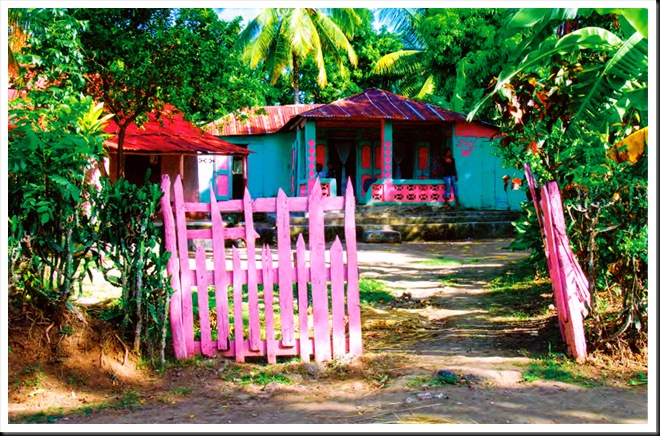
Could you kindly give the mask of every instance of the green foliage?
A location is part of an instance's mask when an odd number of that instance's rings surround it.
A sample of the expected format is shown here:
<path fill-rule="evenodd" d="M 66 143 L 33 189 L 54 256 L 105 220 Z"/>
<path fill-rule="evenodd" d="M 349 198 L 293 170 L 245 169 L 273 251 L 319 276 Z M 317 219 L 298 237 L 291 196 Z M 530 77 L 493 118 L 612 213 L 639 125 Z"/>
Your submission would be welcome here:
<path fill-rule="evenodd" d="M 17 304 L 35 303 L 40 308 L 55 311 L 62 309 L 77 287 L 80 292 L 84 276 L 90 266 L 90 255 L 96 236 L 91 225 L 89 214 L 85 205 L 89 197 L 88 186 L 85 182 L 85 175 L 103 153 L 102 145 L 103 141 L 101 107 L 94 104 L 90 97 L 67 97 L 60 101 L 51 96 L 48 106 L 34 107 L 31 100 L 14 100 L 10 113 L 16 126 L 9 131 L 8 170 L 8 189 L 10 300 Z M 29 96 L 37 95 L 40 102 L 46 102 L 47 93 L 33 92 Z"/>
<path fill-rule="evenodd" d="M 119 305 L 122 317 L 121 327 L 125 334 L 132 336 L 134 351 L 139 354 L 145 351 L 153 363 L 157 350 L 160 357 L 160 365 L 164 364 L 164 352 L 167 329 L 168 311 L 171 288 L 166 270 L 169 253 L 165 251 L 162 243 L 160 230 L 156 228 L 154 223 L 162 194 L 159 186 L 145 181 L 144 186 L 139 187 L 123 179 L 119 179 L 112 185 L 108 179 L 101 179 L 102 188 L 94 198 L 94 216 L 97 227 L 99 258 L 98 266 L 103 272 L 109 282 L 121 287 L 122 293 Z M 148 180 L 149 174 L 144 179 Z"/>
<path fill-rule="evenodd" d="M 287 385 L 292 383 L 290 379 L 287 375 L 278 373 L 274 373 L 268 370 L 261 370 L 257 371 L 252 371 L 248 374 L 243 375 L 238 378 L 242 384 L 254 384 L 258 385 L 265 386 L 271 383 L 287 384 Z"/>
<path fill-rule="evenodd" d="M 515 10 L 509 25 L 516 29 L 524 28 L 527 36 L 521 45 L 520 57 L 503 69 L 493 90 L 481 103 L 492 97 L 503 136 L 497 143 L 497 152 L 505 166 L 522 169 L 523 163 L 529 163 L 540 185 L 555 180 L 559 185 L 565 209 L 565 219 L 571 246 L 590 283 L 591 313 L 587 323 L 588 340 L 592 348 L 600 348 L 612 343 L 627 344 L 634 348 L 646 339 L 648 295 L 647 259 L 648 241 L 648 169 L 646 148 L 636 163 L 613 161 L 607 155 L 614 144 L 645 126 L 647 121 L 645 89 L 648 75 L 646 40 L 639 32 L 627 36 L 615 27 L 601 28 L 592 24 L 616 23 L 616 16 L 591 15 L 591 9 L 583 14 L 567 16 L 564 10 Z M 527 215 L 515 224 L 519 233 L 514 244 L 516 248 L 531 247 L 535 256 L 542 253 L 543 246 L 532 208 L 526 204 Z M 506 38 L 515 32 L 504 29 Z M 472 117 L 481 104 L 470 113 Z M 528 29 L 533 23 L 534 31 Z"/>
<path fill-rule="evenodd" d="M 376 74 L 388 74 L 397 78 L 396 92 L 428 101 L 452 110 L 459 112 L 475 103 L 480 97 L 493 76 L 502 68 L 510 51 L 515 50 L 515 46 L 502 46 L 495 36 L 504 22 L 506 9 L 467 8 L 463 9 L 444 8 L 439 9 L 402 9 L 389 13 L 387 9 L 382 15 L 393 23 L 406 43 L 402 49 L 391 51 L 380 59 L 373 69 Z"/>
<path fill-rule="evenodd" d="M 573 384 L 588 388 L 596 386 L 598 382 L 591 378 L 584 376 L 577 365 L 566 357 L 565 355 L 549 351 L 547 355 L 538 356 L 530 362 L 529 367 L 522 373 L 522 380 L 529 383 L 538 380 L 543 380 L 556 381 Z"/>
<path fill-rule="evenodd" d="M 344 67 L 344 56 L 353 66 L 357 65 L 357 56 L 349 41 L 352 37 L 356 28 L 362 21 L 359 15 L 352 8 L 265 8 L 256 18 L 249 22 L 236 41 L 236 49 L 242 54 L 244 62 L 254 69 L 261 64 L 271 85 L 276 83 L 285 70 L 291 71 L 292 79 L 294 104 L 299 103 L 299 66 L 308 58 L 313 59 L 317 70 L 317 83 L 320 88 L 324 88 L 327 84 L 325 56 L 330 56 L 341 71 Z"/>
<path fill-rule="evenodd" d="M 366 278 L 360 278 L 358 283 L 361 303 L 372 306 L 376 304 L 386 304 L 395 299 L 390 290 L 384 282 L 378 280 Z"/>

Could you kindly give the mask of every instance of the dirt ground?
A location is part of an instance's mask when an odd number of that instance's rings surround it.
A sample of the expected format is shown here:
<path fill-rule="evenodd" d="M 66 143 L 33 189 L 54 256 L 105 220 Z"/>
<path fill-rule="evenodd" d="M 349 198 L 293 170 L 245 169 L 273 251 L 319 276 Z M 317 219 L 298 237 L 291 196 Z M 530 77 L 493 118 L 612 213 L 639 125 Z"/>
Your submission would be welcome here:
<path fill-rule="evenodd" d="M 655 415 L 649 423 L 648 386 L 630 386 L 628 381 L 633 373 L 647 370 L 647 361 L 627 360 L 625 364 L 600 361 L 584 364 L 583 373 L 595 382 L 588 387 L 555 381 L 523 381 L 523 373 L 534 356 L 548 352 L 548 339 L 557 331 L 552 316 L 533 322 L 505 322 L 487 307 L 488 281 L 526 254 L 505 249 L 510 240 L 491 240 L 395 244 L 359 244 L 360 277 L 385 281 L 396 293 L 397 298 L 388 305 L 363 308 L 364 357 L 326 364 L 278 363 L 271 371 L 285 373 L 293 383 L 243 384 L 236 377 L 249 371 L 260 372 L 267 366 L 259 361 L 238 365 L 225 358 L 201 359 L 170 367 L 163 375 L 148 374 L 126 355 L 125 348 L 112 333 L 100 327 L 87 329 L 96 336 L 86 338 L 47 331 L 48 323 L 34 323 L 29 339 L 12 339 L 12 322 L 9 333 L 8 419 L 10 423 L 45 422 L 63 424 L 187 424 L 179 430 L 292 432 L 305 429 L 289 424 L 373 424 L 349 428 L 360 431 L 402 431 L 378 424 L 418 424 L 409 430 L 441 431 L 436 424 L 461 424 L 461 430 L 472 424 L 536 424 L 526 430 L 556 431 L 561 428 L 546 424 L 624 424 L 620 429 L 654 431 Z M 435 385 L 424 384 L 442 369 L 459 375 L 460 383 Z M 429 260 L 440 256 L 457 261 L 442 266 Z M 43 351 L 39 364 L 34 361 L 34 344 L 40 344 Z M 346 426 L 320 427 L 326 431 L 344 431 Z M 469 431 L 481 431 L 492 427 L 477 425 Z M 224 424 L 209 427 L 189 424 Z"/>

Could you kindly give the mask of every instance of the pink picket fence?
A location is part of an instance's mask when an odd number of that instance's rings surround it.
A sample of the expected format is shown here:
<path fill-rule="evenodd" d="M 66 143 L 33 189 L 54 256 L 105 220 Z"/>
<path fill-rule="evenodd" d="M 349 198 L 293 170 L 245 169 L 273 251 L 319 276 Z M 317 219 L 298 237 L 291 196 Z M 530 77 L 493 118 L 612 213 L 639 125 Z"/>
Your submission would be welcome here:
<path fill-rule="evenodd" d="M 529 165 L 525 164 L 525 172 L 541 229 L 546 257 L 550 274 L 562 338 L 566 344 L 570 355 L 580 362 L 588 356 L 583 324 L 584 318 L 588 313 L 587 307 L 590 303 L 590 296 L 588 280 L 572 252 L 566 230 L 560 191 L 556 182 L 552 181 L 538 187 L 534 176 Z"/>
<path fill-rule="evenodd" d="M 362 354 L 362 347 L 355 220 L 355 201 L 352 188 L 347 189 L 346 197 L 325 197 L 317 180 L 310 180 L 311 191 L 308 197 L 287 197 L 281 189 L 276 198 L 252 199 L 246 188 L 243 200 L 216 201 L 212 192 L 210 203 L 185 203 L 180 176 L 174 181 L 172 202 L 170 178 L 164 174 L 161 185 L 164 195 L 161 201 L 166 249 L 172 254 L 167 267 L 174 291 L 170 303 L 170 318 L 174 353 L 177 358 L 187 358 L 199 353 L 208 356 L 219 354 L 244 362 L 247 357 L 266 356 L 268 363 L 275 363 L 277 356 L 300 356 L 303 362 L 309 362 L 312 355 L 318 362 Z M 267 244 L 263 244 L 258 257 L 256 241 L 259 236 L 255 229 L 253 213 L 276 212 L 277 254 Z M 337 236 L 327 251 L 324 230 L 324 212 L 342 210 L 345 217 L 344 235 L 345 249 Z M 290 233 L 290 216 L 291 212 L 305 212 L 308 217 L 309 244 L 299 235 L 293 251 Z M 208 213 L 210 228 L 191 229 L 185 214 L 194 212 Z M 243 213 L 244 227 L 230 227 L 223 224 L 222 213 Z M 209 256 L 203 244 L 199 244 L 192 259 L 189 253 L 189 240 L 211 240 L 212 250 Z M 245 250 L 237 248 L 226 249 L 226 242 L 237 239 L 245 240 Z"/>

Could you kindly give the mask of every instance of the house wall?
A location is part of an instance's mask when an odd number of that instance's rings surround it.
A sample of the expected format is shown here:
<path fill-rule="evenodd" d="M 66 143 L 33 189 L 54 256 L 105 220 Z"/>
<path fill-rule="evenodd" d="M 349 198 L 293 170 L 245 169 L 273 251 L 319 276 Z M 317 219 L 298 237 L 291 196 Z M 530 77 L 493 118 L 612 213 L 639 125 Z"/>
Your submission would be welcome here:
<path fill-rule="evenodd" d="M 248 156 L 247 169 L 248 189 L 252 198 L 275 197 L 281 187 L 286 194 L 290 193 L 291 155 L 291 149 L 296 137 L 295 132 L 289 132 L 278 134 L 243 136 L 221 136 L 222 139 L 235 144 L 247 144 L 247 149 L 254 152 Z"/>
<path fill-rule="evenodd" d="M 454 153 L 459 181 L 458 180 L 459 199 L 463 207 L 486 210 L 512 210 L 517 211 L 521 210 L 520 203 L 526 200 L 525 190 L 512 191 L 509 187 L 505 192 L 502 178 L 507 175 L 524 179 L 522 172 L 511 169 L 502 168 L 501 158 L 494 155 L 492 142 L 489 137 L 469 136 L 462 136 L 454 134 Z"/>

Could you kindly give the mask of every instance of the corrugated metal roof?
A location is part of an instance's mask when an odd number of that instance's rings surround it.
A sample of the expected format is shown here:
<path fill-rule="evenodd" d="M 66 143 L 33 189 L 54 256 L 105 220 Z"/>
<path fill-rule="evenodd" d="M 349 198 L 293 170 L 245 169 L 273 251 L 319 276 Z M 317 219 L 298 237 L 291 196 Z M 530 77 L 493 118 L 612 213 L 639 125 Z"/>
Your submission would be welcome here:
<path fill-rule="evenodd" d="M 463 121 L 467 118 L 461 114 L 443 109 L 439 107 L 407 98 L 376 88 L 371 88 L 363 92 L 319 107 L 300 114 L 301 117 L 318 119 L 329 118 L 374 119 L 383 119 L 417 121 L 444 121 L 448 122 Z"/>
<path fill-rule="evenodd" d="M 307 111 L 324 106 L 321 104 L 299 104 L 297 105 L 267 106 L 260 108 L 253 108 L 245 110 L 239 115 L 231 114 L 220 119 L 205 126 L 206 131 L 212 135 L 223 136 L 255 135 L 272 133 L 276 132 L 292 118 Z M 257 114 L 260 109 L 265 110 L 266 114 Z M 243 116 L 249 117 L 244 119 Z"/>
<path fill-rule="evenodd" d="M 173 153 L 194 154 L 198 153 L 230 155 L 246 155 L 250 153 L 248 150 L 223 140 L 195 126 L 190 122 L 183 119 L 183 114 L 171 105 L 166 105 L 161 117 L 161 121 L 157 120 L 154 113 L 148 114 L 149 121 L 139 128 L 133 123 L 127 129 L 124 144 L 124 152 Z M 118 127 L 115 122 L 109 121 L 105 128 L 105 132 L 118 135 Z M 117 149 L 117 135 L 104 143 L 111 149 Z"/>

